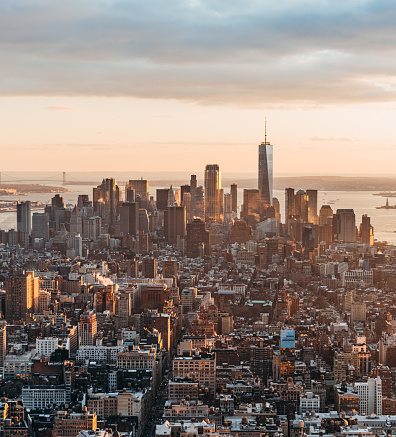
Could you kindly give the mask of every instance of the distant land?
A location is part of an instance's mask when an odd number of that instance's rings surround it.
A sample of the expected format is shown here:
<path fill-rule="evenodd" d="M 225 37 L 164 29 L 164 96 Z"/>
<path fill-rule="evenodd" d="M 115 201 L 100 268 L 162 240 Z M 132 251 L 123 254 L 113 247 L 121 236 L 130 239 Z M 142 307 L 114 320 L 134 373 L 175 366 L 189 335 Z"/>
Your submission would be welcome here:
<path fill-rule="evenodd" d="M 70 191 L 63 187 L 58 187 L 46 185 L 34 184 L 22 184 L 4 183 L 0 185 L 0 195 L 4 196 L 11 195 L 26 195 L 34 193 L 44 193 L 42 194 L 51 193 L 65 193 Z"/>

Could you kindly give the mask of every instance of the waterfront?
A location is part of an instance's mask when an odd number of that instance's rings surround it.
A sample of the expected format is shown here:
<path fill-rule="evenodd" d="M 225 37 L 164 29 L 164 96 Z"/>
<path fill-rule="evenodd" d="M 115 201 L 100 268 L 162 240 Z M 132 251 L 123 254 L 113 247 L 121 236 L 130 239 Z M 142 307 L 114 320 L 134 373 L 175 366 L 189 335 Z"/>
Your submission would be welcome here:
<path fill-rule="evenodd" d="M 371 217 L 371 222 L 374 227 L 375 239 L 378 241 L 386 241 L 391 244 L 396 244 L 396 210 L 388 209 L 375 209 L 385 204 L 386 198 L 379 196 L 374 196 L 375 191 L 319 191 L 318 196 L 318 213 L 321 205 L 330 203 L 333 211 L 339 208 L 352 208 L 355 212 L 357 227 L 360 224 L 362 215 L 366 214 Z M 84 185 L 68 186 L 70 192 L 64 193 L 60 193 L 63 197 L 66 204 L 75 205 L 79 194 L 88 194 L 92 200 L 92 189 L 95 185 Z M 50 204 L 54 193 L 33 193 L 26 196 L 7 196 L 3 198 L 9 201 L 17 200 L 24 201 L 39 201 L 45 204 Z M 16 228 L 16 212 L 7 212 L 0 214 L 0 229 L 5 230 Z M 274 197 L 279 199 L 281 207 L 282 221 L 284 220 L 284 190 L 274 190 Z M 150 186 L 150 193 L 155 199 L 156 189 L 161 187 L 153 180 Z M 238 186 L 238 203 L 240 208 L 243 201 L 243 191 L 244 187 Z M 224 193 L 229 192 L 229 187 L 224 185 Z M 294 187 L 296 191 L 301 188 L 305 189 L 309 187 Z M 391 200 L 390 205 L 396 203 Z M 124 185 L 120 187 L 124 190 Z M 88 176 L 92 178 L 92 174 Z M 188 179 L 184 182 L 187 183 Z"/>

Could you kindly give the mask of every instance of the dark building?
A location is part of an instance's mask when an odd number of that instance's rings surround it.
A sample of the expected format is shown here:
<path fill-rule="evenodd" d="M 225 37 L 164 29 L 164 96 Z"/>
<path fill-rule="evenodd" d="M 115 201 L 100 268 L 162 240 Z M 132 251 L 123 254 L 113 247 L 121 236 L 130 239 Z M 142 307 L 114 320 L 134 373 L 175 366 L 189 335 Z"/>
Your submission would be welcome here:
<path fill-rule="evenodd" d="M 238 189 L 237 184 L 233 183 L 235 184 L 231 184 L 230 192 L 231 196 L 231 208 L 233 212 L 237 213 L 238 207 Z"/>
<path fill-rule="evenodd" d="M 122 202 L 120 208 L 120 231 L 124 234 L 137 235 L 139 228 L 139 205 L 135 202 Z"/>
<path fill-rule="evenodd" d="M 146 257 L 142 259 L 142 276 L 145 278 L 156 278 L 157 276 L 157 259 L 152 257 Z"/>
<path fill-rule="evenodd" d="M 211 251 L 210 244 L 210 233 L 206 230 L 206 226 L 205 222 L 201 219 L 193 219 L 192 222 L 187 225 L 187 243 L 186 256 L 192 258 L 200 257 L 201 256 L 210 255 Z"/>
<path fill-rule="evenodd" d="M 184 206 L 174 206 L 166 209 L 164 215 L 164 233 L 166 241 L 171 244 L 176 245 L 178 237 L 184 238 L 186 234 L 186 211 Z"/>

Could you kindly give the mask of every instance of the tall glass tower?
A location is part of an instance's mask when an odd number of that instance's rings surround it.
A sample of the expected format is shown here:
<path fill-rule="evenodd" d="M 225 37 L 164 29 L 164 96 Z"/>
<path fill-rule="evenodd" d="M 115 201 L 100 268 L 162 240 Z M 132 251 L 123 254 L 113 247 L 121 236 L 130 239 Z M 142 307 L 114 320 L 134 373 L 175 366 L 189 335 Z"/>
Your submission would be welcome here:
<path fill-rule="evenodd" d="M 273 147 L 267 140 L 265 134 L 265 141 L 259 145 L 259 153 L 258 176 L 258 187 L 260 191 L 261 199 L 264 205 L 271 206 L 273 198 Z"/>
<path fill-rule="evenodd" d="M 205 215 L 206 221 L 221 221 L 221 183 L 219 166 L 216 163 L 211 165 L 206 165 L 205 170 L 204 178 L 205 192 Z"/>

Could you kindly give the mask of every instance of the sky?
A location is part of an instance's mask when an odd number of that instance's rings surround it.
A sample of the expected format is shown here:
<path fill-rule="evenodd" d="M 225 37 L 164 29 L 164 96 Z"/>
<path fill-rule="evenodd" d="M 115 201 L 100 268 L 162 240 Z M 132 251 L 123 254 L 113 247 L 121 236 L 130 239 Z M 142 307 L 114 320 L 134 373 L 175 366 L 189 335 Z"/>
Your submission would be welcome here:
<path fill-rule="evenodd" d="M 264 140 L 264 120 L 267 119 L 267 138 L 274 146 L 274 175 L 301 174 L 360 174 L 393 175 L 396 156 L 396 30 L 396 2 L 381 0 L 326 1 L 322 0 L 243 1 L 237 0 L 67 0 L 1 0 L 0 5 L 0 135 L 1 171 L 33 170 L 76 171 L 116 170 L 123 171 L 200 171 L 208 163 L 217 163 L 223 172 L 257 172 L 257 145 Z"/>

